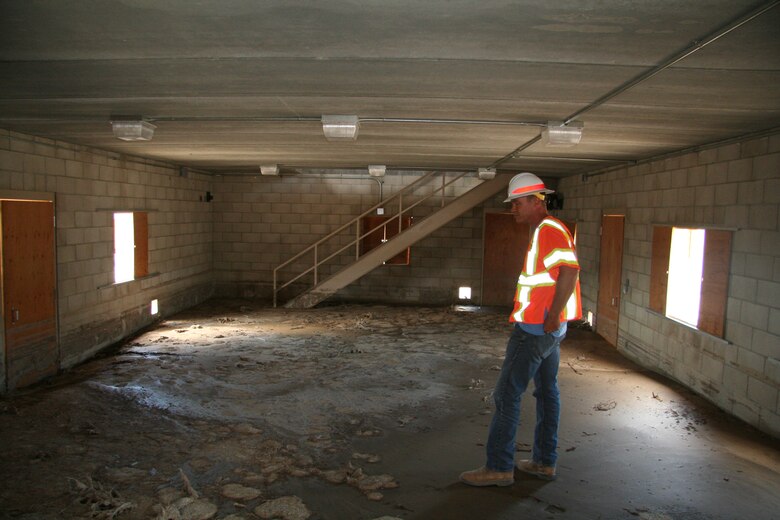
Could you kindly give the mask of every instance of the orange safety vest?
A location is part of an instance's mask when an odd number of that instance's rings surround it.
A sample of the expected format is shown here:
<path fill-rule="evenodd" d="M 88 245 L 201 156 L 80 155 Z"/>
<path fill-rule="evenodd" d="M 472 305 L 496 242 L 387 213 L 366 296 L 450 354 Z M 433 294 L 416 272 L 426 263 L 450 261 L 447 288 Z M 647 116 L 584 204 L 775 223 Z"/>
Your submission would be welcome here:
<path fill-rule="evenodd" d="M 580 270 L 571 234 L 562 222 L 548 215 L 535 230 L 527 252 L 523 268 L 518 279 L 514 308 L 509 321 L 532 324 L 544 323 L 545 315 L 553 300 L 560 266 L 567 266 Z M 560 315 L 561 322 L 579 319 L 582 315 L 579 277 L 573 292 Z"/>

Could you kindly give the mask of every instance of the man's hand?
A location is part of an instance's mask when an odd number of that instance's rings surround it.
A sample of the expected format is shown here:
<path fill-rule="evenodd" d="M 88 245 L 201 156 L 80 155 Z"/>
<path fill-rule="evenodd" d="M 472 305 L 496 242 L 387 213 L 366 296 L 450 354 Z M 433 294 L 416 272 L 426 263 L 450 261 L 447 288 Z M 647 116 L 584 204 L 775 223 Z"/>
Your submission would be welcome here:
<path fill-rule="evenodd" d="M 545 318 L 543 326 L 544 333 L 549 333 L 557 331 L 560 327 L 560 321 L 559 317 L 560 313 L 553 314 L 551 311 Z"/>
<path fill-rule="evenodd" d="M 557 281 L 556 281 L 554 298 L 543 325 L 544 333 L 550 333 L 560 329 L 560 315 L 575 288 L 579 270 L 574 268 L 566 266 L 560 266 Z"/>

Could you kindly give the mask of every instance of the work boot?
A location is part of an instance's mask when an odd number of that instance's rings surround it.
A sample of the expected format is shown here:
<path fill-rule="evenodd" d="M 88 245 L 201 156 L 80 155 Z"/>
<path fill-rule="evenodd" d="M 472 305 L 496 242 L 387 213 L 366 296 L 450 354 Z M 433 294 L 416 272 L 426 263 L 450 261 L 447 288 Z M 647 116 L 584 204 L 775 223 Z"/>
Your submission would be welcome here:
<path fill-rule="evenodd" d="M 471 486 L 511 486 L 514 482 L 513 471 L 505 472 L 492 471 L 483 466 L 475 470 L 463 472 L 460 476 L 460 481 Z"/>
<path fill-rule="evenodd" d="M 545 480 L 556 480 L 556 466 L 548 466 L 537 463 L 532 460 L 523 459 L 517 462 L 516 465 L 517 469 L 526 473 L 534 475 L 539 478 Z"/>

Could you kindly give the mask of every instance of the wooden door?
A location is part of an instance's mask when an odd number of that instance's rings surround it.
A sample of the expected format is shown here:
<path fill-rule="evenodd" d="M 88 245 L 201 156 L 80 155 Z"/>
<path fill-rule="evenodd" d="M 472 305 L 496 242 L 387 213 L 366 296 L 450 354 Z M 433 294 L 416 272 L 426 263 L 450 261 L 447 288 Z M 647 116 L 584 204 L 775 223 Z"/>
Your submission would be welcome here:
<path fill-rule="evenodd" d="M 58 370 L 59 358 L 56 333 L 54 228 L 54 214 L 53 203 L 44 201 L 13 201 L 5 200 L 0 203 L 2 210 L 2 266 L 3 312 L 5 329 L 6 381 L 8 390 L 28 385 L 54 373 Z"/>
<path fill-rule="evenodd" d="M 527 251 L 529 240 L 529 229 L 527 224 L 518 224 L 511 213 L 485 213 L 485 220 L 482 286 L 482 297 L 481 304 L 485 306 L 512 306 L 517 286 L 517 282 Z"/>
<path fill-rule="evenodd" d="M 412 223 L 412 217 L 408 216 L 401 219 L 401 228 L 399 231 L 398 221 L 398 217 L 386 216 L 365 216 L 361 222 L 361 236 L 371 230 L 375 230 L 367 234 L 361 241 L 361 255 L 381 245 L 409 227 Z M 404 251 L 384 262 L 384 264 L 405 265 L 410 265 L 410 248 L 406 248 Z"/>
<path fill-rule="evenodd" d="M 621 293 L 622 265 L 624 229 L 624 215 L 603 215 L 602 222 L 599 274 L 599 291 L 596 322 L 596 332 L 614 346 L 617 346 Z"/>

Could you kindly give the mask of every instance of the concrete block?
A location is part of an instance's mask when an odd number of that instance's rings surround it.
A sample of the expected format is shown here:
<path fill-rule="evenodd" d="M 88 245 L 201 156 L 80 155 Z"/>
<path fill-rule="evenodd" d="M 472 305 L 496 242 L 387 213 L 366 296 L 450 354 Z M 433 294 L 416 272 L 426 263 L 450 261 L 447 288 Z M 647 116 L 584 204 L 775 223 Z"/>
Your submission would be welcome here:
<path fill-rule="evenodd" d="M 778 205 L 762 204 L 754 204 L 749 207 L 749 226 L 754 229 L 778 230 Z"/>
<path fill-rule="evenodd" d="M 780 387 L 780 359 L 774 358 L 768 358 L 765 367 L 765 371 L 764 373 L 768 379 L 768 381 L 776 386 Z"/>
<path fill-rule="evenodd" d="M 99 169 L 99 179 L 108 182 L 114 182 L 118 179 L 115 178 L 115 168 L 111 166 L 102 165 Z"/>
<path fill-rule="evenodd" d="M 740 158 L 741 154 L 741 143 L 732 143 L 734 144 L 725 145 L 718 148 L 718 161 L 731 161 Z"/>
<path fill-rule="evenodd" d="M 752 157 L 758 155 L 763 155 L 767 153 L 769 148 L 769 137 L 763 137 L 742 142 L 742 157 Z"/>
<path fill-rule="evenodd" d="M 703 376 L 713 383 L 719 385 L 723 379 L 724 371 L 724 360 L 711 356 L 705 352 L 701 356 L 701 371 Z"/>
<path fill-rule="evenodd" d="M 760 254 L 772 256 L 776 257 L 780 256 L 780 232 L 776 231 L 762 231 L 761 234 L 760 251 L 759 249 Z"/>
<path fill-rule="evenodd" d="M 728 227 L 739 228 L 745 228 L 750 226 L 750 207 L 746 206 L 730 205 L 724 208 L 721 224 Z"/>
<path fill-rule="evenodd" d="M 762 232 L 758 230 L 739 230 L 734 233 L 733 240 L 733 251 L 739 252 L 761 254 Z"/>
<path fill-rule="evenodd" d="M 685 169 L 677 169 L 670 172 L 671 176 L 671 184 L 673 188 L 680 188 L 684 187 L 688 185 L 688 171 Z"/>
<path fill-rule="evenodd" d="M 767 306 L 776 308 L 780 307 L 780 283 L 776 282 L 762 281 L 758 286 L 756 302 Z"/>
<path fill-rule="evenodd" d="M 730 296 L 743 300 L 754 301 L 756 298 L 758 287 L 758 283 L 755 278 L 744 276 L 730 276 L 729 291 Z"/>
<path fill-rule="evenodd" d="M 768 330 L 769 309 L 762 305 L 757 305 L 748 301 L 743 301 L 741 307 L 740 322 L 755 329 L 764 330 Z"/>
<path fill-rule="evenodd" d="M 747 267 L 746 271 L 753 277 L 759 280 L 773 280 L 773 270 L 774 258 L 768 255 L 744 254 L 745 262 Z M 775 300 L 777 303 L 779 300 Z"/>
<path fill-rule="evenodd" d="M 766 357 L 755 353 L 747 348 L 740 347 L 736 347 L 737 351 L 737 361 L 736 366 L 749 375 L 760 377 L 764 372 L 766 360 Z"/>
<path fill-rule="evenodd" d="M 729 395 L 734 396 L 743 400 L 747 395 L 748 375 L 737 367 L 725 365 L 723 369 L 723 385 Z"/>
<path fill-rule="evenodd" d="M 707 335 L 699 335 L 699 337 L 703 351 L 724 362 L 726 358 L 726 350 L 734 347 L 723 340 Z"/>
<path fill-rule="evenodd" d="M 754 330 L 753 335 L 753 341 L 751 345 L 751 350 L 760 355 L 770 358 L 780 359 L 780 336 L 775 335 L 761 330 Z"/>
<path fill-rule="evenodd" d="M 740 204 L 750 205 L 762 203 L 765 197 L 765 186 L 768 181 L 761 180 L 757 181 L 747 181 L 743 182 L 738 185 L 738 193 L 737 202 Z"/>
<path fill-rule="evenodd" d="M 770 410 L 777 410 L 778 387 L 769 384 L 755 377 L 749 377 L 748 384 L 748 399 L 756 404 L 760 407 Z"/>
<path fill-rule="evenodd" d="M 737 417 L 750 424 L 758 424 L 759 420 L 759 411 L 757 405 L 746 398 L 744 401 L 737 401 L 735 400 L 731 409 L 732 413 Z"/>
<path fill-rule="evenodd" d="M 0 150 L 0 171 L 9 171 L 20 172 L 24 171 L 25 158 L 24 154 L 8 150 Z"/>
<path fill-rule="evenodd" d="M 753 158 L 754 163 L 753 168 L 753 179 L 767 179 L 780 177 L 780 153 L 774 153 Z"/>
<path fill-rule="evenodd" d="M 717 185 L 725 183 L 727 181 L 727 177 L 728 167 L 726 163 L 715 163 L 707 165 L 707 184 L 712 185 Z"/>
<path fill-rule="evenodd" d="M 769 322 L 769 333 L 780 337 L 780 308 L 770 308 L 769 313 L 770 313 Z"/>
<path fill-rule="evenodd" d="M 780 204 L 780 178 L 774 178 L 770 179 L 766 179 L 764 182 L 764 186 L 762 190 L 763 198 L 763 203 L 774 204 Z"/>
<path fill-rule="evenodd" d="M 711 206 L 715 204 L 715 186 L 698 186 L 694 192 L 693 199 L 694 205 L 699 206 Z"/>
<path fill-rule="evenodd" d="M 780 152 L 780 134 L 774 134 L 768 137 L 768 147 L 767 152 L 769 153 Z"/>
<path fill-rule="evenodd" d="M 724 205 L 731 206 L 737 204 L 738 188 L 738 184 L 731 183 L 729 184 L 720 184 L 716 186 L 715 193 L 715 205 Z"/>
<path fill-rule="evenodd" d="M 698 164 L 704 165 L 717 162 L 717 148 L 712 148 L 698 152 Z"/>
<path fill-rule="evenodd" d="M 752 159 L 738 159 L 740 160 L 731 161 L 728 163 L 727 182 L 745 182 L 752 179 L 753 161 Z"/>

